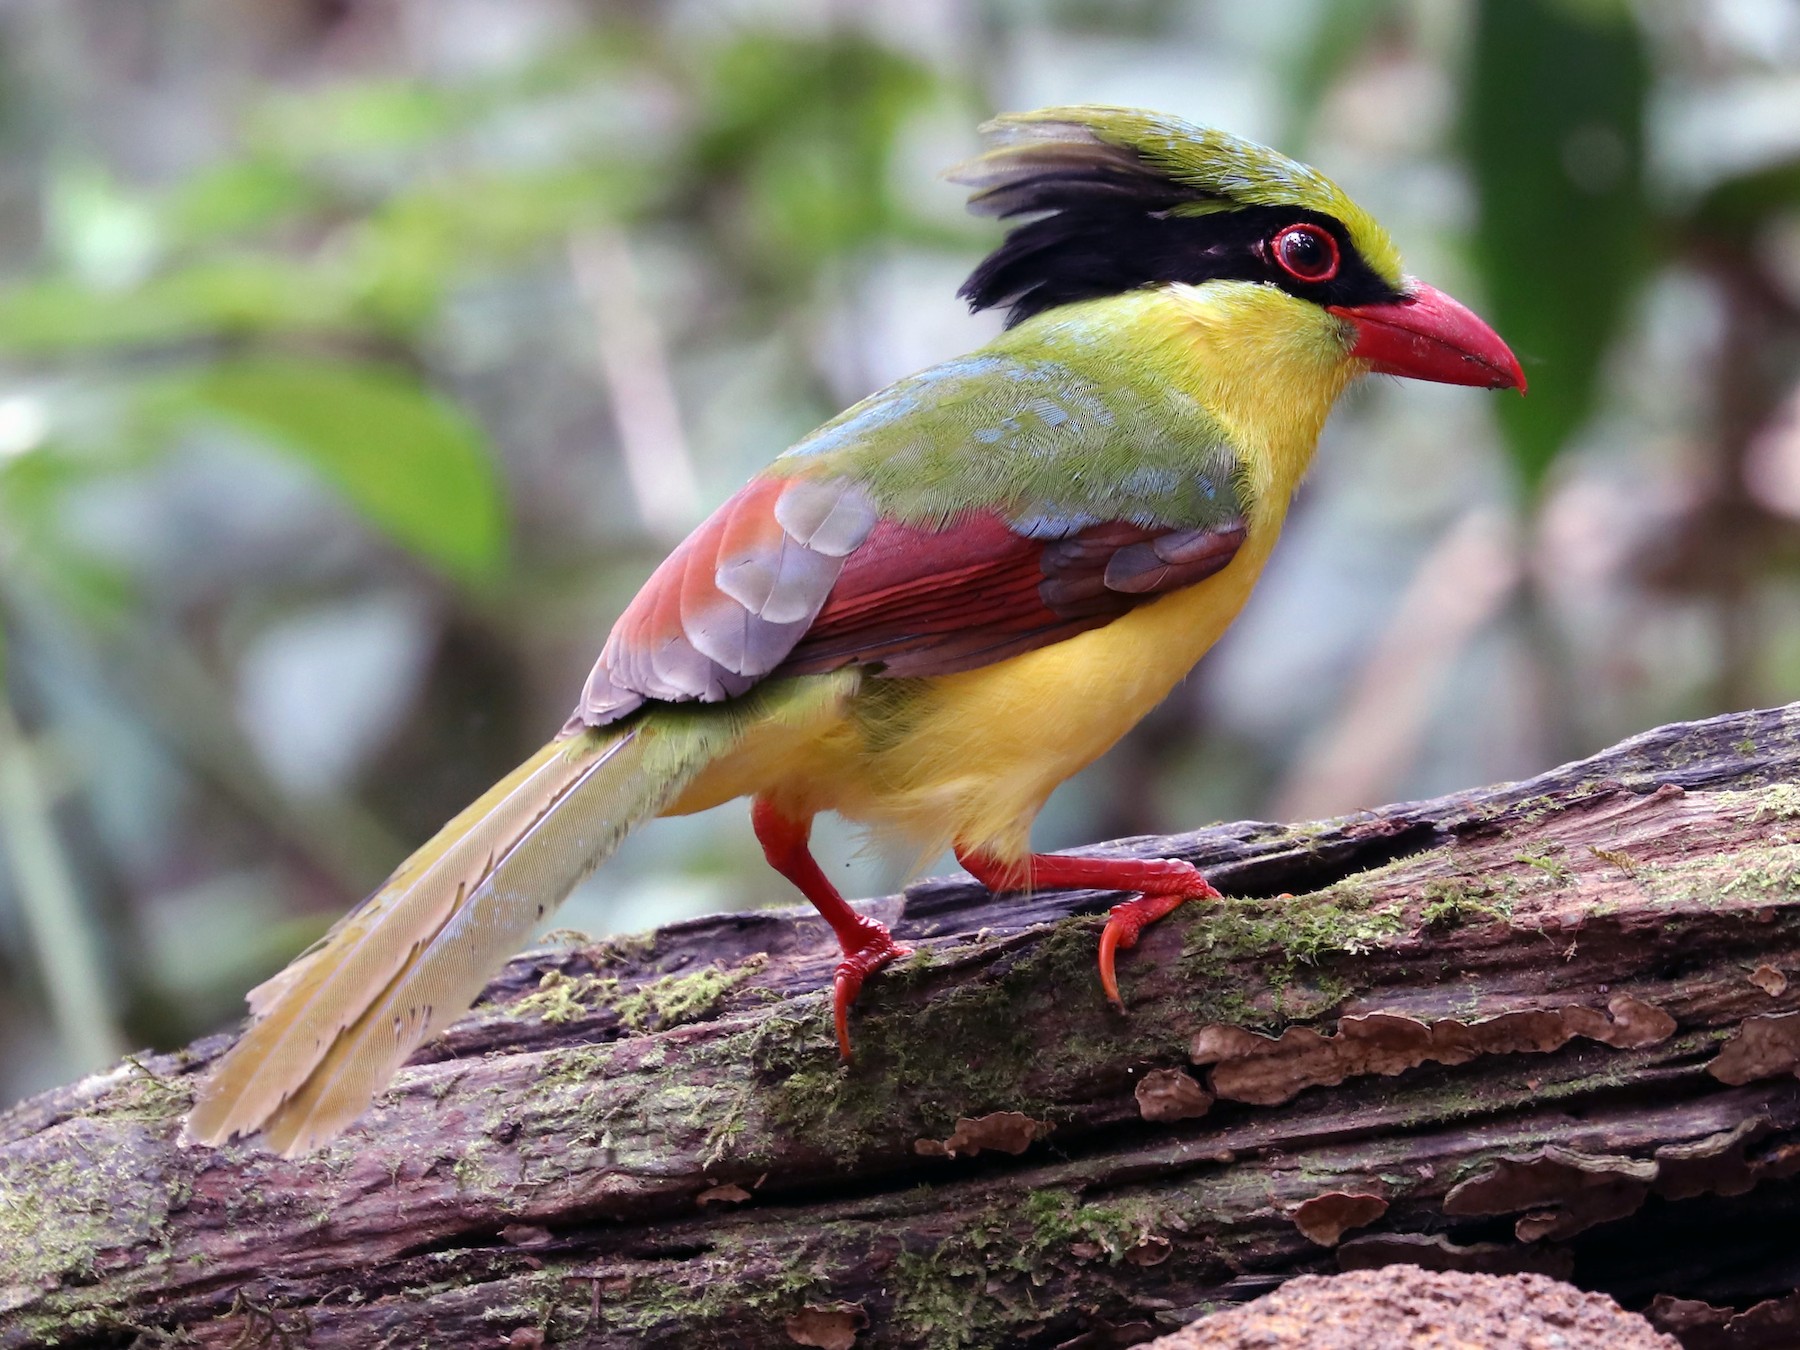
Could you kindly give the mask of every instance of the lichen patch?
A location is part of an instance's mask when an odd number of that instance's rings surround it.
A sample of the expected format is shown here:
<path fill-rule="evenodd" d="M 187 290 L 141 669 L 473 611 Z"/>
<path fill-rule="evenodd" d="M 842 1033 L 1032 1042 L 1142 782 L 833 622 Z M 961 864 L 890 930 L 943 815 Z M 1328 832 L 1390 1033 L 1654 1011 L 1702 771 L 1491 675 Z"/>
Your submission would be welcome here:
<path fill-rule="evenodd" d="M 785 1329 L 789 1340 L 795 1344 L 825 1350 L 851 1350 L 858 1333 L 869 1325 L 869 1318 L 861 1306 L 854 1304 L 836 1304 L 829 1306 L 810 1305 L 785 1319 Z"/>
<path fill-rule="evenodd" d="M 1444 1199 L 1445 1213 L 1457 1216 L 1492 1216 L 1527 1211 L 1514 1225 L 1520 1241 L 1566 1238 L 1595 1225 L 1636 1212 L 1648 1196 L 1659 1169 L 1657 1162 L 1616 1155 L 1589 1154 L 1555 1145 L 1549 1145 L 1527 1157 L 1500 1157 L 1477 1175 L 1454 1186 Z"/>
<path fill-rule="evenodd" d="M 1336 1034 L 1326 1035 L 1306 1027 L 1289 1027 L 1279 1038 L 1216 1023 L 1202 1028 L 1190 1042 L 1190 1060 L 1211 1066 L 1210 1087 L 1217 1097 L 1260 1105 L 1280 1105 L 1310 1086 L 1331 1086 L 1364 1075 L 1393 1076 L 1424 1063 L 1463 1064 L 1483 1054 L 1549 1053 L 1579 1035 L 1618 1048 L 1642 1048 L 1667 1039 L 1677 1027 L 1674 1019 L 1660 1009 L 1628 995 L 1614 995 L 1605 1011 L 1581 1005 L 1516 1011 L 1476 1020 L 1443 1019 L 1429 1022 L 1402 1014 L 1379 1012 L 1340 1018 Z"/>
<path fill-rule="evenodd" d="M 1330 1191 L 1313 1197 L 1301 1203 L 1291 1214 L 1295 1225 L 1310 1241 L 1326 1247 L 1335 1247 L 1348 1230 L 1368 1225 L 1384 1215 L 1390 1205 L 1384 1196 L 1369 1192 Z"/>
<path fill-rule="evenodd" d="M 1800 1067 L 1800 1012 L 1760 1015 L 1747 1018 L 1706 1067 L 1707 1073 L 1723 1084 L 1738 1086 L 1760 1079 L 1793 1072 Z"/>
<path fill-rule="evenodd" d="M 959 1117 L 951 1135 L 944 1140 L 918 1139 L 914 1143 L 915 1152 L 923 1156 L 976 1156 L 984 1149 L 1020 1155 L 1036 1140 L 1048 1134 L 1053 1128 L 1049 1122 L 1035 1119 L 1018 1111 L 994 1112 L 978 1118 Z"/>
<path fill-rule="evenodd" d="M 1137 1084 L 1134 1095 L 1142 1119 L 1155 1123 L 1168 1123 L 1201 1117 L 1207 1114 L 1215 1100 L 1191 1075 L 1180 1069 L 1167 1068 L 1149 1071 Z"/>

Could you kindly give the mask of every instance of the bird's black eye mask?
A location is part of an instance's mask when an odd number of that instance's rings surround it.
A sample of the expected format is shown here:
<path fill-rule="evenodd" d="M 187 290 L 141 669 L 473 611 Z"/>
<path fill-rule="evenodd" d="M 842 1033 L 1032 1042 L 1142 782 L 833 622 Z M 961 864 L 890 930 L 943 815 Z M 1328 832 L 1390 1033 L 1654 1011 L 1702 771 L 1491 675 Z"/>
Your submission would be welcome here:
<path fill-rule="evenodd" d="M 1065 207 L 1012 229 L 1001 244 L 975 269 L 958 293 L 976 310 L 1008 305 L 1008 327 L 1062 304 L 1114 295 L 1159 283 L 1234 280 L 1269 283 L 1319 305 L 1360 305 L 1395 300 L 1401 294 L 1362 260 L 1341 223 L 1327 215 L 1294 207 L 1244 207 L 1198 215 L 1178 215 L 1121 202 L 1091 201 Z"/>

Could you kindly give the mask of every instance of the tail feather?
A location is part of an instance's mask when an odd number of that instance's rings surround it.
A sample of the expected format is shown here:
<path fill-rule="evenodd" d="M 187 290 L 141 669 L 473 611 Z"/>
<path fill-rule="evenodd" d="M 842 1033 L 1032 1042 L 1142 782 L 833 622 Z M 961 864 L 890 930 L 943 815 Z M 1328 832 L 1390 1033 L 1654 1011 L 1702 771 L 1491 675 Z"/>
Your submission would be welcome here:
<path fill-rule="evenodd" d="M 249 991 L 245 998 L 254 1019 L 266 1019 L 292 989 L 316 990 L 318 983 L 329 979 L 351 950 L 380 922 L 386 923 L 385 935 L 396 931 L 391 911 L 421 874 L 441 862 L 480 864 L 473 859 L 481 842 L 503 832 L 512 821 L 505 808 L 510 801 L 522 809 L 536 797 L 520 789 L 537 781 L 547 765 L 554 768 L 559 758 L 571 758 L 580 748 L 553 741 L 492 787 L 404 861 L 379 888 L 338 920 L 323 937 L 271 978 Z M 298 1011 L 301 1003 L 291 999 L 285 1005 L 290 1015 Z"/>
<path fill-rule="evenodd" d="M 250 994 L 256 1020 L 208 1076 L 186 1125 L 187 1138 L 214 1144 L 261 1129 L 269 1145 L 291 1157 L 316 1147 L 349 1125 L 422 1039 L 463 1012 L 495 967 L 523 943 L 538 923 L 632 828 L 668 805 L 723 746 L 716 736 L 694 736 L 692 727 L 663 728 L 642 719 L 618 730 L 596 730 L 546 746 L 446 826 L 313 949 Z"/>
<path fill-rule="evenodd" d="M 340 922 L 320 945 L 252 993 L 250 1003 L 258 1019 L 209 1076 L 186 1126 L 190 1138 L 213 1143 L 260 1128 L 277 1116 L 351 1026 L 444 926 L 462 900 L 478 886 L 511 842 L 554 802 L 594 751 L 584 743 L 549 744 L 459 815 L 408 860 L 378 890 Z"/>
<path fill-rule="evenodd" d="M 465 810 L 401 865 L 388 881 L 289 967 L 251 992 L 252 1025 L 208 1075 L 185 1127 L 188 1140 L 216 1144 L 261 1130 L 268 1145 L 291 1157 L 323 1144 L 352 1123 L 421 1041 L 469 1007 L 489 976 L 587 873 L 612 853 L 629 830 L 673 805 L 709 764 L 741 744 L 749 728 L 801 728 L 840 704 L 861 677 L 850 671 L 765 682 L 745 696 L 713 707 L 659 705 L 626 723 L 554 740 Z"/>
<path fill-rule="evenodd" d="M 635 727 L 606 743 L 512 841 L 471 892 L 461 890 L 447 920 L 336 1040 L 296 1094 L 276 1111 L 263 1129 L 268 1146 L 290 1156 L 312 1150 L 347 1127 L 422 1041 L 457 1018 L 480 992 L 496 965 L 524 944 L 553 907 L 617 845 L 631 828 L 672 800 L 690 775 L 649 774 L 645 758 L 653 736 Z"/>

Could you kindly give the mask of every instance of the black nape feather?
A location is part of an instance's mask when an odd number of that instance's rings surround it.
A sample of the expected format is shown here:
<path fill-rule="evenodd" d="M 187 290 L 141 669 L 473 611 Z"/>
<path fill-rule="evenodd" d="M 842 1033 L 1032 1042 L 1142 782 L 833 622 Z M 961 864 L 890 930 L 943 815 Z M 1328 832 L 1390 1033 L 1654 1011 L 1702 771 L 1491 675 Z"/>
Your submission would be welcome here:
<path fill-rule="evenodd" d="M 1042 148 L 1032 159 L 1032 171 L 1021 175 L 1011 170 L 990 186 L 980 186 L 980 177 L 958 179 L 975 183 L 978 188 L 967 204 L 972 213 L 1005 219 L 1026 214 L 1092 207 L 1123 206 L 1140 213 L 1163 212 L 1183 203 L 1218 200 L 1217 195 L 1175 181 L 1141 161 L 1116 152 L 1096 161 L 1091 147 L 1081 146 L 1078 153 L 1053 154 Z"/>
<path fill-rule="evenodd" d="M 970 205 L 983 212 L 1006 216 L 1049 210 L 1048 214 L 1012 228 L 1002 243 L 977 267 L 958 292 L 974 310 L 1008 306 L 1008 327 L 1054 307 L 1170 282 L 1194 284 L 1218 279 L 1268 282 L 1319 304 L 1348 305 L 1392 300 L 1398 295 L 1357 253 L 1341 223 L 1324 214 L 1293 207 L 1243 207 L 1193 215 L 1172 214 L 1171 207 L 1205 198 L 1201 192 L 1115 168 L 1084 165 L 1076 172 L 1048 166 L 1043 174 L 1009 182 L 976 196 Z M 1278 230 L 1301 221 L 1318 225 L 1337 239 L 1342 262 L 1335 277 L 1323 283 L 1304 283 L 1282 271 L 1268 257 L 1266 243 Z"/>

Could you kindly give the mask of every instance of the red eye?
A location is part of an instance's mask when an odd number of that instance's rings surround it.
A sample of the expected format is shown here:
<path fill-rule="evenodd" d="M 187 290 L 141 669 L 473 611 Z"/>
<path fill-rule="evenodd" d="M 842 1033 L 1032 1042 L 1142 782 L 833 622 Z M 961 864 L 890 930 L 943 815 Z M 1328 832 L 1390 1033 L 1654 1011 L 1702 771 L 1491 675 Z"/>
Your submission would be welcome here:
<path fill-rule="evenodd" d="M 1319 226 L 1303 223 L 1285 227 L 1274 235 L 1270 247 L 1271 254 L 1281 269 L 1299 281 L 1313 283 L 1328 281 L 1338 273 L 1340 262 L 1338 244 L 1330 233 Z"/>

